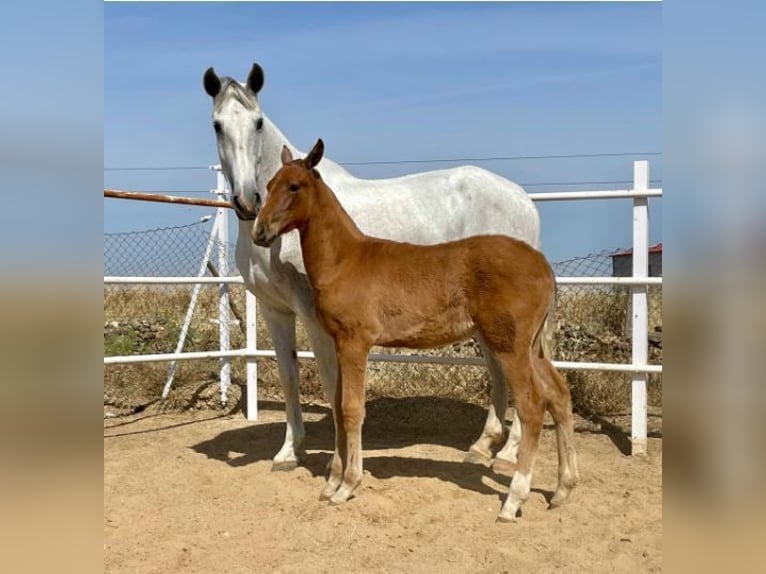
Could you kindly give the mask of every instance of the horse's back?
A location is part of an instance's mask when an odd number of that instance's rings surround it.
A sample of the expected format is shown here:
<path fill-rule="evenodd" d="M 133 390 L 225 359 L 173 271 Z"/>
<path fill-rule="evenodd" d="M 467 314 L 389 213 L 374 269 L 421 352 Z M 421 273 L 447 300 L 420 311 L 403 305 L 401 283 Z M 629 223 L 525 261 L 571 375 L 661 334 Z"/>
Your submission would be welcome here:
<path fill-rule="evenodd" d="M 341 177 L 335 182 L 332 174 L 327 174 L 327 182 L 351 217 L 364 233 L 371 236 L 420 244 L 434 244 L 482 234 L 507 235 L 521 239 L 536 247 L 539 246 L 539 216 L 536 208 L 524 190 L 518 185 L 496 174 L 475 166 L 462 166 L 454 168 L 425 172 L 389 179 L 369 180 Z"/>

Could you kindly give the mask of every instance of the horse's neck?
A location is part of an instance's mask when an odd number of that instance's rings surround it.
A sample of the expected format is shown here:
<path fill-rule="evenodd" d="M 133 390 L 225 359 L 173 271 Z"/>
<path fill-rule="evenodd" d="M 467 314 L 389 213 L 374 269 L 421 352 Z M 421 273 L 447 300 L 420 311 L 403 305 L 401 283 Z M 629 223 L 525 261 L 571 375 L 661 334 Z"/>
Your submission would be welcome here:
<path fill-rule="evenodd" d="M 320 180 L 313 191 L 312 211 L 307 222 L 300 231 L 304 264 L 312 284 L 320 286 L 335 277 L 341 262 L 354 253 L 354 248 L 363 242 L 366 238 L 353 221 L 327 185 Z"/>
<path fill-rule="evenodd" d="M 281 154 L 283 146 L 287 146 L 294 155 L 298 150 L 293 146 L 275 125 L 264 115 L 264 135 L 261 153 L 259 155 L 259 164 L 256 168 L 259 175 L 258 180 L 258 187 L 262 197 L 266 197 L 267 189 L 267 184 L 281 167 Z"/>
<path fill-rule="evenodd" d="M 268 117 L 264 115 L 264 133 L 263 148 L 260 155 L 259 175 L 258 187 L 262 197 L 266 197 L 266 186 L 281 166 L 281 154 L 283 146 L 287 146 L 294 157 L 302 157 L 306 154 L 297 149 Z M 351 174 L 339 165 L 331 160 L 323 158 L 320 169 L 326 180 L 331 182 L 349 179 L 355 179 Z"/>

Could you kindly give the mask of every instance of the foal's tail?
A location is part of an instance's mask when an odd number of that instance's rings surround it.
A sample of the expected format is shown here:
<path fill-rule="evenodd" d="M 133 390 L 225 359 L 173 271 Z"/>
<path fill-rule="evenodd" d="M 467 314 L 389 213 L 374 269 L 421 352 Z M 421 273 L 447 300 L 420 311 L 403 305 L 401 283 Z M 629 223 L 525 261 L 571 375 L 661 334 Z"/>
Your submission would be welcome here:
<path fill-rule="evenodd" d="M 533 344 L 533 349 L 538 346 L 539 350 L 539 357 L 550 360 L 556 347 L 551 348 L 555 343 L 554 334 L 555 336 L 555 320 L 554 322 L 557 296 L 557 289 L 556 287 L 543 320 L 535 336 Z"/>

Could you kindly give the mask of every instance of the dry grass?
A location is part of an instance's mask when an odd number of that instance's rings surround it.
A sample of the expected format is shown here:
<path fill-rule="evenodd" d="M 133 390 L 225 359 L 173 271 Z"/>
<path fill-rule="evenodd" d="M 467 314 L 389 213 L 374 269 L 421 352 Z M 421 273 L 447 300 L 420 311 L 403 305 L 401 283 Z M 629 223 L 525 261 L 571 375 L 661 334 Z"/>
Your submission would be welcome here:
<path fill-rule="evenodd" d="M 193 287 L 112 287 L 104 288 L 104 355 L 174 352 Z M 620 289 L 570 287 L 560 289 L 557 306 L 555 355 L 556 359 L 607 362 L 631 362 L 627 291 Z M 490 383 L 487 371 L 482 367 L 388 363 L 370 363 L 368 371 L 368 397 L 436 396 L 457 399 L 483 405 L 487 403 Z M 157 401 L 167 378 L 168 363 L 108 366 L 104 370 L 104 402 L 113 413 L 139 410 Z M 630 376 L 616 373 L 567 371 L 565 375 L 571 386 L 576 410 L 585 415 L 626 412 L 630 404 Z M 177 410 L 201 408 L 220 408 L 217 391 L 218 360 L 180 361 L 169 399 L 156 407 L 162 410 Z M 217 286 L 202 287 L 184 351 L 214 350 L 218 349 Z M 282 400 L 275 359 L 258 359 L 259 397 Z M 301 361 L 301 396 L 305 402 L 325 401 L 314 361 Z M 236 359 L 232 361 L 232 385 L 229 408 L 237 408 L 244 384 L 244 361 Z M 432 351 L 433 354 L 453 356 L 479 356 L 477 345 L 470 341 Z M 650 292 L 650 332 L 661 323 L 661 291 L 653 287 Z M 652 375 L 649 386 L 649 405 L 661 407 L 661 376 Z M 263 321 L 258 322 L 259 348 L 271 348 L 271 340 Z M 241 348 L 246 343 L 239 327 L 232 324 L 231 341 L 233 348 Z M 243 286 L 230 286 L 232 300 L 244 311 Z M 310 348 L 304 330 L 299 323 L 297 336 L 299 349 Z M 661 349 L 650 347 L 650 363 L 662 363 Z M 373 349 L 382 352 L 413 352 L 405 349 Z"/>
<path fill-rule="evenodd" d="M 564 287 L 559 290 L 556 313 L 556 346 L 555 357 L 560 360 L 573 361 L 631 363 L 631 330 L 629 308 L 629 291 L 623 288 L 585 287 Z M 589 371 L 568 371 L 566 375 L 571 388 L 575 410 L 586 415 L 619 413 L 630 409 L 631 375 L 622 373 Z M 649 329 L 652 334 L 662 327 L 662 293 L 659 287 L 649 287 Z M 662 400 L 661 375 L 649 375 L 648 398 L 650 406 L 660 407 Z M 649 363 L 662 364 L 662 347 L 649 346 Z"/>

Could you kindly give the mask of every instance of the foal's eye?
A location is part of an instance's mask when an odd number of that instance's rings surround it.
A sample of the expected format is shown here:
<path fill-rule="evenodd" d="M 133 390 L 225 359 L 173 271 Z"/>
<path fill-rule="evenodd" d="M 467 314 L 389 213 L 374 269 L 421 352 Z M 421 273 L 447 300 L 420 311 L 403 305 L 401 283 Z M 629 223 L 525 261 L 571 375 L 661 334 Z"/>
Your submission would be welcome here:
<path fill-rule="evenodd" d="M 299 186 L 297 183 L 293 183 L 289 185 L 289 191 L 293 192 L 297 192 L 299 190 Z"/>
<path fill-rule="evenodd" d="M 214 121 L 213 123 L 214 131 L 217 133 L 215 134 L 220 134 L 221 132 L 221 123 L 218 121 Z"/>
<path fill-rule="evenodd" d="M 263 127 L 263 120 L 264 119 L 260 118 L 256 121 L 256 130 L 260 131 Z"/>

